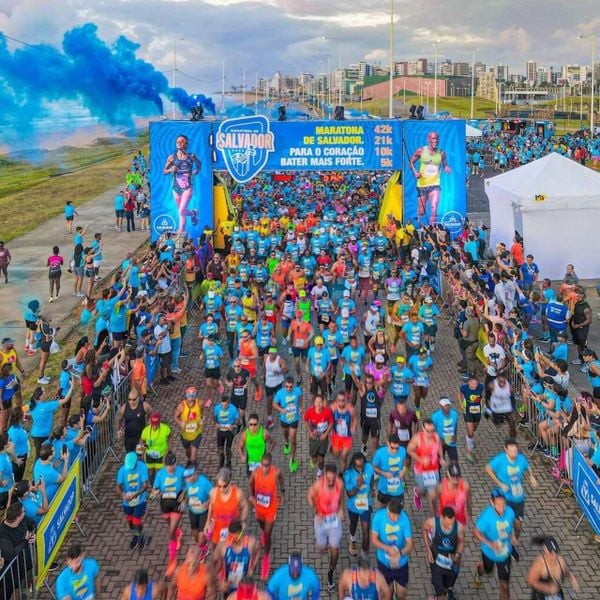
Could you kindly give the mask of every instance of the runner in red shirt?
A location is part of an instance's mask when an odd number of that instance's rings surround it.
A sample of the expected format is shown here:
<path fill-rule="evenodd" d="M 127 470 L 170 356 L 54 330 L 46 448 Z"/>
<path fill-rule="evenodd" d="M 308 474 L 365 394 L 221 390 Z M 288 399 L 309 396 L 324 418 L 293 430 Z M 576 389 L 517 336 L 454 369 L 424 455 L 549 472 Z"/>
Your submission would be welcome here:
<path fill-rule="evenodd" d="M 328 451 L 329 438 L 334 422 L 332 410 L 325 404 L 322 395 L 316 395 L 312 405 L 306 411 L 304 417 L 304 421 L 308 431 L 309 439 L 309 451 L 311 468 L 317 465 L 317 477 L 323 476 L 324 463 L 324 459 Z"/>

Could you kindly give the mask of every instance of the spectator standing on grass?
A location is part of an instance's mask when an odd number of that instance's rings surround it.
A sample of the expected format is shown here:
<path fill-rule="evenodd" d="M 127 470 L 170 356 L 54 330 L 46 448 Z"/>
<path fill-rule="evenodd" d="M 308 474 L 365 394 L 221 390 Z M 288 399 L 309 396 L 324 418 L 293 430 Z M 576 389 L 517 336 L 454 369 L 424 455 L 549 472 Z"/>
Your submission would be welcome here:
<path fill-rule="evenodd" d="M 8 282 L 8 272 L 7 270 L 12 258 L 9 250 L 5 246 L 4 241 L 0 241 L 0 274 L 4 275 L 6 285 Z"/>
<path fill-rule="evenodd" d="M 59 298 L 60 290 L 60 281 L 62 273 L 62 266 L 64 262 L 63 258 L 60 254 L 60 250 L 58 246 L 53 246 L 52 255 L 47 258 L 47 265 L 49 269 L 49 292 L 50 294 L 49 303 L 51 303 Z"/>
<path fill-rule="evenodd" d="M 67 228 L 67 234 L 72 234 L 74 216 L 79 216 L 75 208 L 72 204 L 72 201 L 66 201 L 64 208 L 64 215 L 66 220 Z"/>

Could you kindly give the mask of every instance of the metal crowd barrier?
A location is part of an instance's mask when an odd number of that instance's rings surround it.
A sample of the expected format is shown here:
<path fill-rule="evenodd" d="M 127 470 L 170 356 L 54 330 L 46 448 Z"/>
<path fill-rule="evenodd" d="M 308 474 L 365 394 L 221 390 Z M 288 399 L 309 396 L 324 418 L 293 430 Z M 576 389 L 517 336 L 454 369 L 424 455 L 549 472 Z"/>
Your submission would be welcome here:
<path fill-rule="evenodd" d="M 0 568 L 0 600 L 35 600 L 39 597 L 36 588 L 36 557 L 35 544 L 29 544 L 24 549 L 7 564 L 3 564 Z"/>
<path fill-rule="evenodd" d="M 112 447 L 117 439 L 118 428 L 117 417 L 118 410 L 127 400 L 131 385 L 131 372 L 117 384 L 110 397 L 109 413 L 103 421 L 95 424 L 82 452 L 82 495 L 90 495 L 98 505 L 99 500 L 94 491 L 94 486 L 97 478 L 107 457 L 111 454 L 116 461 L 118 458 Z"/>

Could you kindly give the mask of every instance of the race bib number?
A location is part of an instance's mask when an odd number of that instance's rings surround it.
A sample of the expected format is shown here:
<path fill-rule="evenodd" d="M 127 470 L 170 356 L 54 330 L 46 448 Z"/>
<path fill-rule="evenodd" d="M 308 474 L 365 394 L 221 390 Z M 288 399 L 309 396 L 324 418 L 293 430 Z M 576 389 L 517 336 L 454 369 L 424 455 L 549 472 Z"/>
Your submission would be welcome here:
<path fill-rule="evenodd" d="M 245 391 L 245 388 L 243 387 L 235 387 L 234 390 L 234 395 L 239 396 L 243 396 Z"/>
<path fill-rule="evenodd" d="M 160 453 L 156 451 L 147 451 L 147 456 L 152 459 L 156 459 L 160 458 Z"/>
<path fill-rule="evenodd" d="M 286 416 L 289 422 L 293 421 L 296 417 L 296 410 L 295 406 L 291 406 L 293 407 L 287 407 L 286 412 Z"/>
<path fill-rule="evenodd" d="M 343 437 L 347 437 L 348 435 L 348 428 L 347 424 L 345 420 L 340 420 L 336 425 L 336 432 L 339 436 Z"/>
<path fill-rule="evenodd" d="M 523 495 L 523 488 L 521 484 L 522 483 L 514 483 L 510 485 L 511 489 L 511 495 L 515 497 L 519 497 Z"/>
<path fill-rule="evenodd" d="M 438 554 L 435 560 L 435 564 L 444 569 L 448 570 L 452 569 L 453 565 L 452 560 L 446 555 L 442 554 Z"/>
<path fill-rule="evenodd" d="M 220 533 L 219 534 L 219 539 L 221 542 L 226 540 L 229 532 L 228 527 L 221 529 Z"/>
<path fill-rule="evenodd" d="M 256 504 L 264 508 L 269 508 L 271 503 L 271 496 L 269 495 L 261 494 L 257 494 L 256 499 Z"/>
<path fill-rule="evenodd" d="M 198 423 L 196 422 L 187 422 L 185 426 L 185 432 L 188 433 L 194 433 L 197 431 L 198 427 Z"/>
<path fill-rule="evenodd" d="M 325 516 L 323 520 L 324 527 L 327 529 L 333 529 L 337 527 L 339 523 L 338 513 L 333 513 L 335 514 Z"/>
<path fill-rule="evenodd" d="M 469 408 L 469 413 L 474 414 L 479 414 L 481 413 L 481 409 L 480 405 L 471 405 Z"/>
<path fill-rule="evenodd" d="M 209 369 L 215 368 L 215 360 L 213 359 L 207 359 L 206 362 L 206 368 L 211 368 Z"/>
<path fill-rule="evenodd" d="M 368 509 L 368 498 L 366 494 L 362 494 L 358 493 L 355 499 L 355 505 L 356 509 L 363 511 L 369 510 Z"/>
<path fill-rule="evenodd" d="M 410 440 L 410 430 L 406 429 L 399 429 L 398 431 L 397 429 L 397 434 L 400 441 L 407 442 Z"/>
<path fill-rule="evenodd" d="M 313 375 L 317 378 L 321 378 L 323 374 L 323 369 L 319 366 L 315 366 L 313 371 Z"/>
<path fill-rule="evenodd" d="M 367 418 L 374 418 L 374 419 L 378 417 L 378 408 L 376 407 L 366 407 L 365 414 Z"/>
<path fill-rule="evenodd" d="M 259 467 L 261 463 L 259 462 L 250 462 L 252 463 L 248 463 L 248 469 L 250 472 L 254 472 Z"/>
<path fill-rule="evenodd" d="M 273 310 L 265 310 L 265 313 L 267 317 L 272 317 L 274 313 L 273 314 Z"/>
<path fill-rule="evenodd" d="M 443 429 L 444 441 L 447 445 L 451 443 L 452 443 L 454 435 L 454 430 L 453 426 L 445 426 Z"/>
<path fill-rule="evenodd" d="M 415 384 L 419 386 L 427 386 L 428 381 L 426 377 L 425 377 L 420 376 L 415 378 Z"/>
<path fill-rule="evenodd" d="M 387 485 L 388 491 L 393 492 L 398 491 L 400 487 L 401 483 L 401 479 L 397 477 L 393 477 L 387 480 Z"/>
<path fill-rule="evenodd" d="M 330 319 L 329 315 L 323 314 L 321 316 L 321 321 L 322 319 L 323 323 L 329 323 Z"/>
<path fill-rule="evenodd" d="M 134 507 L 139 505 L 141 500 L 140 496 L 136 496 L 136 497 L 129 500 L 128 502 L 128 506 L 130 507 Z"/>
<path fill-rule="evenodd" d="M 165 499 L 174 499 L 177 497 L 177 493 L 175 492 L 166 492 L 162 494 L 162 498 Z"/>
<path fill-rule="evenodd" d="M 438 176 L 439 169 L 437 165 L 433 164 L 426 164 L 424 170 L 424 175 L 428 177 Z"/>
<path fill-rule="evenodd" d="M 199 498 L 193 497 L 189 497 L 189 505 L 190 511 L 196 514 L 199 514 L 207 511 L 207 503 L 203 503 Z"/>
<path fill-rule="evenodd" d="M 328 424 L 327 422 L 321 422 L 317 424 L 316 431 L 319 434 L 323 434 L 327 430 Z"/>
<path fill-rule="evenodd" d="M 296 339 L 294 344 L 296 348 L 304 348 L 305 344 L 305 343 L 304 339 Z"/>
<path fill-rule="evenodd" d="M 436 486 L 438 483 L 438 471 L 426 471 L 422 473 L 422 477 L 424 486 L 429 487 Z"/>

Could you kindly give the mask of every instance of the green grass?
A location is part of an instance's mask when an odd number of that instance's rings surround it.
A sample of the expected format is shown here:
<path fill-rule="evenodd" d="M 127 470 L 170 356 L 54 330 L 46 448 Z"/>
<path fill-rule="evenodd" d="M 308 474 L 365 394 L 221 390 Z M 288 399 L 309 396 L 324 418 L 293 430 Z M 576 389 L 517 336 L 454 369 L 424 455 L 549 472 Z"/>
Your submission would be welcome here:
<path fill-rule="evenodd" d="M 55 151 L 36 153 L 30 160 L 28 155 L 0 156 L 0 212 L 2 216 L 0 227 L 0 239 L 9 241 L 34 229 L 48 220 L 62 213 L 65 200 L 71 200 L 76 207 L 125 181 L 126 170 L 131 166 L 132 153 L 138 149 L 147 154 L 148 137 L 146 133 L 135 139 L 105 139 L 83 148 L 66 147 Z"/>

